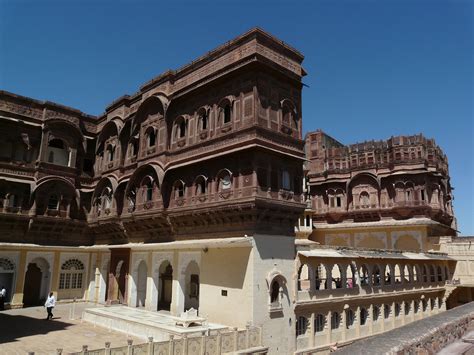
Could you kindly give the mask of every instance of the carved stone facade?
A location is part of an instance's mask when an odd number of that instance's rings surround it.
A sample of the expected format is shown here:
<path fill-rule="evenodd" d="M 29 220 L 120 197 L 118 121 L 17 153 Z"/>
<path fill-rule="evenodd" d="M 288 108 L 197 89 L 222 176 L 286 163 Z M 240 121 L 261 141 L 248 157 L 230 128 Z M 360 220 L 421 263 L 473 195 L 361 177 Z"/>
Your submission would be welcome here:
<path fill-rule="evenodd" d="M 304 230 L 300 228 L 306 223 L 299 222 L 300 235 L 325 244 L 397 249 L 422 250 L 438 249 L 439 236 L 456 234 L 456 224 L 452 207 L 453 198 L 448 169 L 447 157 L 432 139 L 427 139 L 422 135 L 393 137 L 384 141 L 372 141 L 347 145 L 343 145 L 320 130 L 306 134 L 305 148 L 308 161 L 305 166 L 306 178 L 306 198 L 308 206 L 305 216 L 311 219 L 311 228 Z"/>
<path fill-rule="evenodd" d="M 152 242 L 178 240 L 189 238 L 237 236 L 262 231 L 291 235 L 293 223 L 302 210 L 301 193 L 303 150 L 301 114 L 301 78 L 305 73 L 301 66 L 303 55 L 259 29 L 254 29 L 176 71 L 169 71 L 142 86 L 139 92 L 121 98 L 110 105 L 101 117 L 93 117 L 71 108 L 48 102 L 43 102 L 0 91 L 0 128 L 9 134 L 0 137 L 0 219 L 0 241 L 71 245 L 115 244 L 135 241 Z"/>

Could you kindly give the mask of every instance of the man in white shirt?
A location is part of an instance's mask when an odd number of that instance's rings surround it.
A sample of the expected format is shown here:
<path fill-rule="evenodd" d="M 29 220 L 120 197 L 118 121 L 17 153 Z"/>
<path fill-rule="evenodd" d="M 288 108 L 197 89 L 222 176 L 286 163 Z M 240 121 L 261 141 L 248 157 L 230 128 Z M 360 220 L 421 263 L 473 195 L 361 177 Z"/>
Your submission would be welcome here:
<path fill-rule="evenodd" d="M 51 292 L 48 297 L 45 303 L 45 305 L 48 314 L 46 320 L 52 319 L 53 317 L 52 310 L 55 306 L 55 298 L 52 292 Z"/>
<path fill-rule="evenodd" d="M 6 290 L 4 286 L 2 286 L 0 290 L 0 310 L 4 310 L 5 309 L 4 306 L 6 299 Z"/>

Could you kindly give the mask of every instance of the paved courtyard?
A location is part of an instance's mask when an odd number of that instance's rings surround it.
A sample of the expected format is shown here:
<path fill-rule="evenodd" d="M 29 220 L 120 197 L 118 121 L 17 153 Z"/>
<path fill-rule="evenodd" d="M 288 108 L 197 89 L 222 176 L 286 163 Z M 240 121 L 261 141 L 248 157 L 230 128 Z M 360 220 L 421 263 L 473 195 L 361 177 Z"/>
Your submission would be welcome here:
<path fill-rule="evenodd" d="M 26 354 L 32 350 L 37 354 L 56 354 L 56 348 L 62 348 L 64 353 L 80 351 L 83 345 L 88 345 L 90 349 L 103 348 L 106 341 L 110 341 L 112 348 L 127 345 L 127 338 L 133 339 L 135 343 L 144 343 L 146 340 L 121 333 L 87 323 L 81 320 L 83 309 L 97 307 L 93 304 L 83 303 L 76 303 L 74 319 L 70 319 L 72 304 L 58 304 L 53 311 L 54 317 L 53 321 L 46 321 L 46 311 L 44 307 L 34 307 L 0 312 L 0 354 L 4 355 L 17 354 Z"/>

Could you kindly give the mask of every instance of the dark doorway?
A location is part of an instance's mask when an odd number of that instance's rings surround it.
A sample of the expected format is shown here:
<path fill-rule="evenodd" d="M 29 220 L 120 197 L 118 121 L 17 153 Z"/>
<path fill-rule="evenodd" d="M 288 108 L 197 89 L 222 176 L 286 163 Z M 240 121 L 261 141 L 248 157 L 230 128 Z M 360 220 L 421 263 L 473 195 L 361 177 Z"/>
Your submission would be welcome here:
<path fill-rule="evenodd" d="M 23 299 L 24 306 L 34 306 L 41 305 L 40 294 L 42 277 L 42 273 L 40 268 L 34 263 L 30 263 L 26 273 L 23 294 L 24 294 Z"/>
<path fill-rule="evenodd" d="M 126 287 L 126 277 L 127 271 L 125 267 L 125 263 L 122 263 L 119 273 L 119 276 L 117 282 L 118 282 L 118 286 L 119 292 L 118 297 L 119 303 L 123 304 L 127 302 L 125 298 L 126 292 L 125 293 Z"/>
<path fill-rule="evenodd" d="M 165 310 L 170 311 L 171 302 L 172 298 L 172 290 L 173 272 L 173 268 L 169 263 L 164 271 L 164 272 L 160 273 L 161 291 L 159 296 L 160 296 L 158 304 L 158 310 Z"/>

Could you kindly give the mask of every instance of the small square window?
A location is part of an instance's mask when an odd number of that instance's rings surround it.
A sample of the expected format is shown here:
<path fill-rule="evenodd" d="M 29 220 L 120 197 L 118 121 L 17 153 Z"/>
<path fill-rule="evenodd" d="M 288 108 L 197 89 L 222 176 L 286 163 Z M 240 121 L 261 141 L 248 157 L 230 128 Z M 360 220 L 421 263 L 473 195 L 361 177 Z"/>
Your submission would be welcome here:
<path fill-rule="evenodd" d="M 221 295 L 223 296 L 227 296 L 227 290 L 221 290 Z"/>

